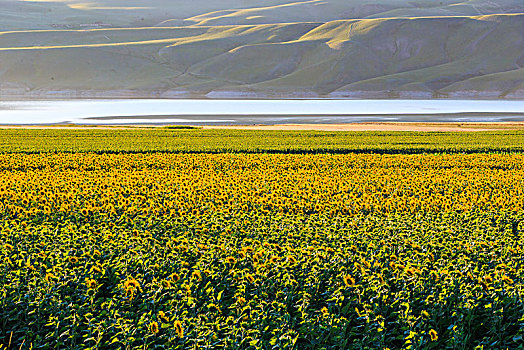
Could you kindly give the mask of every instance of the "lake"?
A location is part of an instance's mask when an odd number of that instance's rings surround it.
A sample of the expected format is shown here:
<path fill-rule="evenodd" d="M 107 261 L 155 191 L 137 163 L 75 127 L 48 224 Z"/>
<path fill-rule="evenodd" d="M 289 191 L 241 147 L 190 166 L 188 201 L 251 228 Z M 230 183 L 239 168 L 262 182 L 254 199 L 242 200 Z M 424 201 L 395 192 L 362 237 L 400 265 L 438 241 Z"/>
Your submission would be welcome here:
<path fill-rule="evenodd" d="M 524 101 L 504 100 L 251 100 L 137 99 L 119 99 L 117 100 L 56 100 L 34 101 L 0 101 L 0 124 L 54 124 L 63 123 L 84 125 L 133 124 L 182 124 L 191 125 L 214 124 L 218 125 L 231 124 L 245 125 L 250 124 L 317 123 L 382 122 L 386 121 L 401 122 L 487 122 L 524 121 Z"/>

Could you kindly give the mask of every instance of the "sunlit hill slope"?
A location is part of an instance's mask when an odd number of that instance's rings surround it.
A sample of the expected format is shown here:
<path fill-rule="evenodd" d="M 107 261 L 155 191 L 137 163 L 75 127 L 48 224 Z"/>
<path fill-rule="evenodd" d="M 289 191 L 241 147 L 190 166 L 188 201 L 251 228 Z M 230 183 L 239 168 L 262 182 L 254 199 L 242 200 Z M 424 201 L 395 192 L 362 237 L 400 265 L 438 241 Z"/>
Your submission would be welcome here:
<path fill-rule="evenodd" d="M 517 0 L 492 1 L 482 0 L 459 1 L 349 0 L 315 0 L 296 2 L 284 0 L 225 0 L 217 1 L 197 0 L 189 2 L 178 0 L 103 0 L 86 3 L 74 0 L 50 1 L 0 0 L 0 91 L 2 95 L 52 96 L 277 97 L 406 97 L 411 98 L 445 97 L 524 98 L 524 2 Z"/>

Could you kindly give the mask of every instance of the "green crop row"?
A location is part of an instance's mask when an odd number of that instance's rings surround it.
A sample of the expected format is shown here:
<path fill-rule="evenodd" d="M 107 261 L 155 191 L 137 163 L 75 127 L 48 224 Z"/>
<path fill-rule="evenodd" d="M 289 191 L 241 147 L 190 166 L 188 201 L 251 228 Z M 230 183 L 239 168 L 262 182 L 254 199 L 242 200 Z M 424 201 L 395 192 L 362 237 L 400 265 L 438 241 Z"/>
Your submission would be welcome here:
<path fill-rule="evenodd" d="M 350 153 L 354 152 L 377 153 L 486 152 L 522 152 L 524 148 L 524 131 L 512 130 L 455 133 L 451 132 L 336 132 L 314 131 L 271 131 L 180 129 L 158 128 L 122 129 L 112 128 L 110 129 L 0 129 L 0 152 L 160 152 L 218 153 L 222 152 L 283 153 Z"/>

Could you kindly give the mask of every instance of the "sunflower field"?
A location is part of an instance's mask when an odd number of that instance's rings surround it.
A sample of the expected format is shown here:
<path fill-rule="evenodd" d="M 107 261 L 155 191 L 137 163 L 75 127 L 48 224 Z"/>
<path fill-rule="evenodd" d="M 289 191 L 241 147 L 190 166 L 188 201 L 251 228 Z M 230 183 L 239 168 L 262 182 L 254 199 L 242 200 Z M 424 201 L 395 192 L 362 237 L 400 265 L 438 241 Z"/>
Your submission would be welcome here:
<path fill-rule="evenodd" d="M 166 152 L 4 152 L 0 160 L 0 349 L 511 349 L 524 349 L 524 153 L 503 153 L 341 154 L 322 152 L 318 154 Z"/>

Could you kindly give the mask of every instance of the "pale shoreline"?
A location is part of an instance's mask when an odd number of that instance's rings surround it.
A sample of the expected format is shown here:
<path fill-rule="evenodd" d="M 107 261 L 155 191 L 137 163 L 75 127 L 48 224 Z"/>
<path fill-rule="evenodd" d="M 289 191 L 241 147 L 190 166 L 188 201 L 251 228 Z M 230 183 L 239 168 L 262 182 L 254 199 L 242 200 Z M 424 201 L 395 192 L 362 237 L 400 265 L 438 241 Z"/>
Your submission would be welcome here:
<path fill-rule="evenodd" d="M 447 93 L 412 91 L 391 91 L 387 90 L 379 91 L 341 91 L 323 94 L 312 91 L 274 91 L 222 90 L 197 91 L 189 90 L 128 90 L 124 89 L 116 90 L 77 90 L 73 89 L 51 90 L 28 90 L 24 88 L 4 88 L 0 86 L 0 102 L 34 100 L 48 101 L 70 99 L 76 100 L 133 99 L 193 99 L 216 100 L 272 100 L 276 99 L 289 100 L 355 100 L 368 99 L 391 100 L 485 100 L 518 101 L 524 100 L 524 90 L 520 90 L 510 93 L 500 90 L 486 91 L 480 90 L 466 90 Z"/>
<path fill-rule="evenodd" d="M 446 132 L 465 132 L 486 131 L 509 130 L 524 130 L 524 122 L 488 122 L 434 123 L 412 122 L 365 122 L 363 123 L 325 124 L 287 124 L 265 125 L 246 125 L 224 126 L 203 126 L 202 129 L 229 129 L 252 130 L 270 130 L 293 131 L 304 131 L 308 130 L 315 131 L 405 131 Z"/>
<path fill-rule="evenodd" d="M 157 124 L 95 125 L 58 124 L 54 125 L 0 125 L 0 129 L 62 129 L 67 130 L 92 129 L 96 130 L 125 129 L 167 128 L 172 127 L 179 130 L 204 129 L 209 130 L 213 129 L 230 130 L 249 130 L 272 131 L 323 131 L 338 132 L 361 131 L 402 131 L 407 132 L 411 131 L 418 132 L 468 132 L 491 131 L 518 130 L 524 130 L 524 121 L 520 122 L 420 122 L 373 122 L 351 123 L 329 124 L 283 124 L 265 125 L 261 124 L 245 125 L 209 125 L 197 126 L 191 125 L 161 125 Z M 189 129 L 183 129 L 185 126 Z"/>

